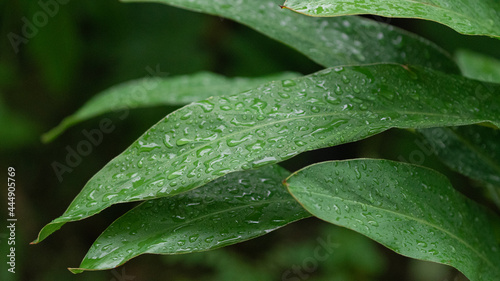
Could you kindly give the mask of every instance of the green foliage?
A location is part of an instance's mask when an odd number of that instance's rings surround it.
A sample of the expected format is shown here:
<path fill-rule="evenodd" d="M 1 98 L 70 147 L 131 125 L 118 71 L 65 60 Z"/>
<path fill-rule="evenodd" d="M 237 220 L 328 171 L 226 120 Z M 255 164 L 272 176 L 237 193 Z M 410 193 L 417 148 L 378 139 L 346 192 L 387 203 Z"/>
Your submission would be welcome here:
<path fill-rule="evenodd" d="M 496 280 L 500 278 L 500 268 L 496 265 L 500 257 L 492 225 L 499 223 L 498 218 L 492 218 L 482 207 L 454 190 L 448 180 L 437 172 L 421 167 L 384 160 L 372 160 L 359 159 L 355 160 L 324 162 L 307 167 L 295 173 L 285 181 L 290 192 L 311 214 L 325 221 L 352 229 L 369 237 L 400 254 L 414 258 L 442 263 L 456 267 L 472 280 Z"/>
<path fill-rule="evenodd" d="M 205 251 L 244 241 L 267 233 L 294 221 L 311 216 L 282 188 L 281 180 L 290 174 L 278 166 L 272 166 L 246 172 L 233 173 L 218 179 L 196 190 L 182 194 L 173 198 L 165 198 L 146 201 L 133 209 L 113 223 L 95 242 L 84 259 L 79 269 L 72 269 L 73 273 L 91 269 L 111 269 L 136 256 L 146 253 L 157 254 L 172 254 Z"/>
<path fill-rule="evenodd" d="M 315 16 L 334 16 L 368 14 L 373 14 L 388 17 L 394 17 L 417 18 L 435 21 L 446 25 L 462 33 L 472 35 L 487 35 L 496 37 L 500 37 L 500 2 L 493 0 L 469 1 L 443 0 L 433 0 L 429 1 L 417 0 L 389 0 L 391 1 L 377 0 L 352 1 L 344 0 L 286 0 L 285 7 L 306 15 Z"/>
<path fill-rule="evenodd" d="M 424 129 L 419 131 L 432 147 L 434 151 L 443 162 L 451 168 L 467 176 L 483 183 L 487 188 L 493 201 L 500 209 L 500 145 L 498 141 L 500 138 L 500 132 L 498 129 L 476 126 L 463 126 L 465 127 Z M 500 83 L 500 62 L 490 57 L 463 50 L 457 53 L 457 58 L 465 76 L 475 79 L 486 81 Z"/>
<path fill-rule="evenodd" d="M 62 216 L 49 224 L 41 231 L 38 242 L 57 230 L 65 223 L 94 215 L 112 204 L 170 196 L 193 189 L 230 172 L 250 169 L 283 161 L 305 151 L 356 141 L 395 127 L 402 128 L 422 128 L 471 124 L 489 121 L 500 126 L 500 97 L 492 96 L 484 84 L 458 76 L 452 76 L 419 67 L 410 68 L 391 64 L 380 65 L 331 68 L 305 77 L 269 83 L 253 90 L 226 97 L 215 97 L 190 104 L 172 113 L 150 129 L 124 152 L 109 163 L 91 179 Z M 484 102 L 467 94 L 472 92 L 483 93 Z M 442 82 L 436 86 L 436 79 Z"/>
<path fill-rule="evenodd" d="M 425 137 L 444 163 L 461 174 L 494 187 L 499 185 L 498 135 L 500 124 L 500 88 L 497 63 L 477 54 L 462 52 L 458 54 L 458 65 L 451 56 L 434 44 L 418 36 L 388 25 L 359 17 L 313 18 L 281 9 L 276 0 L 227 0 L 205 1 L 158 0 L 152 1 L 228 18 L 248 26 L 297 50 L 326 69 L 305 76 L 289 73 L 253 78 L 226 78 L 209 72 L 168 78 L 147 78 L 118 85 L 99 94 L 43 138 L 49 141 L 74 124 L 119 109 L 149 108 L 158 105 L 185 106 L 167 115 L 92 177 L 63 214 L 43 228 L 34 243 L 42 241 L 66 223 L 90 217 L 115 204 L 127 202 L 145 201 L 115 221 L 96 241 L 78 268 L 71 269 L 74 274 L 85 270 L 110 269 L 144 253 L 171 254 L 205 251 L 255 238 L 292 222 L 311 216 L 354 230 L 402 255 L 452 266 L 474 281 L 499 279 L 500 244 L 495 232 L 500 226 L 499 218 L 483 207 L 455 191 L 445 176 L 426 168 L 384 160 L 357 160 L 318 163 L 291 174 L 276 164 L 305 152 L 362 140 L 394 128 L 416 130 Z M 487 0 L 476 3 L 441 1 L 428 5 L 418 1 L 399 1 L 397 6 L 384 6 L 376 1 L 346 5 L 339 10 L 338 1 L 294 1 L 285 3 L 288 8 L 318 16 L 369 13 L 388 16 L 413 17 L 439 21 L 464 33 L 499 37 L 497 3 Z M 234 260 L 232 264 L 244 271 L 251 271 Z M 266 279 L 266 272 L 258 271 L 255 278 Z M 443 14 L 443 7 L 453 12 L 451 16 Z M 293 198 L 280 183 L 284 180 Z"/>
<path fill-rule="evenodd" d="M 456 65 L 451 61 L 446 53 L 427 40 L 391 26 L 357 17 L 321 19 L 304 17 L 279 8 L 280 0 L 219 0 L 209 1 L 197 0 L 193 1 L 177 0 L 124 0 L 124 2 L 157 2 L 231 19 L 246 25 L 274 39 L 284 43 L 294 48 L 310 58 L 317 63 L 326 67 L 332 67 L 342 65 L 389 62 L 405 64 L 421 65 L 448 72 L 458 72 Z"/>
<path fill-rule="evenodd" d="M 196 74 L 169 78 L 149 77 L 123 83 L 102 92 L 89 101 L 80 109 L 74 114 L 66 118 L 55 128 L 43 135 L 42 139 L 46 142 L 50 142 L 69 127 L 81 122 L 109 112 L 124 111 L 137 108 L 158 106 L 165 105 L 178 106 L 215 96 L 227 95 L 234 94 L 245 91 L 270 81 L 277 80 L 282 80 L 298 76 L 298 74 L 288 73 L 259 78 L 236 78 L 230 79 L 216 74 L 204 72 Z"/>
<path fill-rule="evenodd" d="M 429 141 L 439 157 L 449 166 L 461 173 L 474 179 L 500 187 L 500 144 L 498 141 L 500 138 L 500 130 L 479 126 L 462 126 L 464 127 L 438 128 L 420 130 L 424 137 Z"/>

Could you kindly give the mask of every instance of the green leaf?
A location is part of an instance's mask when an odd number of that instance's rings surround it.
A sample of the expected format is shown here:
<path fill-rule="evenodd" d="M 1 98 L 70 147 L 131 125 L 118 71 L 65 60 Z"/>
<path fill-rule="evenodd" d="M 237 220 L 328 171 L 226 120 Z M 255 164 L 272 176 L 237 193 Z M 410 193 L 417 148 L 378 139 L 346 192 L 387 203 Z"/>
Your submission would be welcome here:
<path fill-rule="evenodd" d="M 206 72 L 196 74 L 165 78 L 155 77 L 151 77 L 139 79 L 123 83 L 112 87 L 95 96 L 74 114 L 66 118 L 56 127 L 42 136 L 43 142 L 50 142 L 68 128 L 76 124 L 105 113 L 144 107 L 148 107 L 164 105 L 172 105 L 177 106 L 208 98 L 212 96 L 230 95 L 254 88 L 262 84 L 275 80 L 281 80 L 298 76 L 298 74 L 287 72 L 279 74 L 256 78 L 227 78 L 223 76 Z"/>
<path fill-rule="evenodd" d="M 282 182 L 290 173 L 276 165 L 259 169 L 229 174 L 200 188 L 172 198 L 164 198 L 146 201 L 121 217 L 102 233 L 92 246 L 78 269 L 71 269 L 75 274 L 84 270 L 109 269 L 120 265 L 132 258 L 145 253 L 156 254 L 177 254 L 204 251 L 234 244 L 260 236 L 290 223 L 310 216 L 283 187 Z"/>
<path fill-rule="evenodd" d="M 326 67 L 332 67 L 340 65 L 379 63 L 383 62 L 420 65 L 440 70 L 444 72 L 459 73 L 455 64 L 445 52 L 434 44 L 420 37 L 389 25 L 382 23 L 358 17 L 334 18 L 325 19 L 306 17 L 281 9 L 278 5 L 284 2 L 280 0 L 179 0 L 121 0 L 125 2 L 153 2 L 166 4 L 231 19 L 248 26 L 276 40 L 287 44 L 310 58 L 317 63 Z"/>
<path fill-rule="evenodd" d="M 423 129 L 419 131 L 429 142 L 433 150 L 444 163 L 453 169 L 461 173 L 474 179 L 500 187 L 500 130 L 481 126 L 463 126 L 452 128 L 443 128 Z"/>
<path fill-rule="evenodd" d="M 303 152 L 360 140 L 392 128 L 422 128 L 471 124 L 482 122 L 490 122 L 500 126 L 500 95 L 495 95 L 489 90 L 500 91 L 500 85 L 489 85 L 459 76 L 448 75 L 429 69 L 391 64 L 341 67 L 326 70 L 300 78 L 269 83 L 253 90 L 228 97 L 216 97 L 190 104 L 172 113 L 151 128 L 125 151 L 110 162 L 88 182 L 63 215 L 50 223 L 42 229 L 35 243 L 39 242 L 68 222 L 82 219 L 91 216 L 116 203 L 142 200 L 171 196 L 193 189 L 228 173 L 258 167 L 283 161 Z M 479 101 L 473 96 L 478 92 L 488 99 Z"/>
<path fill-rule="evenodd" d="M 255 12 L 257 0 L 243 0 L 234 5 L 234 0 L 203 1 L 157 0 L 159 2 L 229 18 L 250 26 L 274 39 L 284 42 L 302 52 L 320 64 L 327 67 L 351 64 L 389 62 L 427 66 L 444 72 L 459 73 L 458 67 L 448 54 L 434 44 L 420 37 L 388 25 L 357 17 L 342 19 L 319 19 L 303 17 L 280 9 L 277 0 L 260 0 L 259 14 Z M 278 80 L 290 77 L 275 76 L 274 78 L 249 80 L 247 87 L 243 78 L 236 82 L 211 73 L 201 73 L 193 76 L 186 76 L 163 79 L 157 78 L 144 78 L 117 85 L 97 95 L 74 114 L 66 118 L 56 127 L 42 136 L 43 142 L 50 142 L 68 128 L 80 122 L 110 111 L 157 105 L 180 105 L 218 95 L 236 93 L 254 87 L 271 79 Z M 206 86 L 205 91 L 200 91 L 200 85 Z M 138 0 L 136 2 L 151 2 Z M 228 92 L 227 89 L 236 89 Z"/>
<path fill-rule="evenodd" d="M 500 61 L 492 57 L 470 51 L 465 50 L 461 50 L 456 53 L 456 57 L 459 65 L 464 76 L 474 79 L 480 80 L 488 82 L 500 83 Z"/>
<path fill-rule="evenodd" d="M 500 130 L 482 126 L 463 126 L 459 127 L 423 129 L 418 131 L 425 139 L 432 149 L 432 152 L 436 154 L 442 162 L 452 169 L 464 175 L 482 183 L 491 200 L 500 208 L 500 145 L 498 141 L 500 138 Z"/>
<path fill-rule="evenodd" d="M 452 169 L 471 178 L 487 184 L 488 189 L 492 199 L 500 208 L 500 142 L 500 131 L 495 129 L 479 126 L 464 126 L 466 127 L 424 129 L 419 131 L 425 138 L 439 158 L 444 163 Z M 500 62 L 490 57 L 468 51 L 461 51 L 457 53 L 459 64 L 465 76 L 475 79 L 500 83 Z M 483 98 L 479 93 L 478 98 Z"/>
<path fill-rule="evenodd" d="M 500 1 L 494 0 L 459 1 L 455 0 L 435 0 L 431 1 L 417 0 L 394 0 L 390 1 L 376 0 L 365 0 L 361 1 L 343 0 L 286 0 L 284 7 L 305 15 L 324 17 L 328 17 L 348 15 L 373 14 L 386 17 L 415 18 L 429 20 L 438 22 L 452 28 L 461 33 L 471 35 L 485 35 L 500 38 Z"/>
<path fill-rule="evenodd" d="M 417 166 L 384 160 L 357 159 L 357 160 L 324 162 L 310 166 L 293 174 L 286 182 L 289 191 L 311 214 L 325 221 L 354 230 L 382 244 L 397 253 L 413 258 L 445 264 L 455 267 L 473 281 L 481 281 L 500 280 L 500 246 L 494 235 L 493 223 L 498 225 L 499 220 L 481 206 L 454 190 L 447 178 L 432 170 Z"/>

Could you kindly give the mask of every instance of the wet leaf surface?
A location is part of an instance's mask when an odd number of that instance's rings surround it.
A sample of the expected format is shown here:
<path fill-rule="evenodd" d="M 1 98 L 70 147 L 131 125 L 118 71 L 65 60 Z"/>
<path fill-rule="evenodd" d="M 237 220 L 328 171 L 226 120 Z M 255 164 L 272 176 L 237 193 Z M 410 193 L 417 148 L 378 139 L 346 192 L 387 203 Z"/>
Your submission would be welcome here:
<path fill-rule="evenodd" d="M 500 105 L 499 86 L 480 82 L 419 67 L 411 67 L 392 64 L 332 68 L 304 77 L 270 83 L 253 90 L 229 97 L 215 97 L 188 105 L 172 113 L 151 128 L 120 155 L 111 161 L 88 182 L 63 215 L 50 223 L 42 229 L 35 243 L 39 242 L 58 229 L 66 222 L 78 220 L 91 216 L 116 203 L 135 201 L 172 196 L 198 187 L 231 172 L 256 168 L 286 160 L 302 152 L 360 140 L 392 128 L 423 128 L 472 124 L 489 121 L 499 127 Z M 482 100 L 477 99 L 474 95 L 481 93 Z"/>
<path fill-rule="evenodd" d="M 324 162 L 312 165 L 293 174 L 286 181 L 289 191 L 311 214 L 328 222 L 348 228 L 367 236 L 400 254 L 413 258 L 445 264 L 455 267 L 463 273 L 472 281 L 500 280 L 500 246 L 494 235 L 493 225 L 498 225 L 499 219 L 481 206 L 454 190 L 447 178 L 433 170 L 413 165 L 383 160 L 358 159 L 356 160 Z"/>
<path fill-rule="evenodd" d="M 75 274 L 84 270 L 111 269 L 132 258 L 145 253 L 158 254 L 175 254 L 205 251 L 237 243 L 263 235 L 287 224 L 310 216 L 283 187 L 282 182 L 290 173 L 281 167 L 274 165 L 255 170 L 233 173 L 220 178 L 202 187 L 171 198 L 164 198 L 146 201 L 121 217 L 105 230 L 92 246 L 78 269 L 71 269 Z"/>
<path fill-rule="evenodd" d="M 500 2 L 495 0 L 478 0 L 474 1 L 462 0 L 394 0 L 390 1 L 384 0 L 360 0 L 356 1 L 348 0 L 287 0 L 284 5 L 285 7 L 300 13 L 312 16 L 327 17 L 347 15 L 372 14 L 387 17 L 414 18 L 429 20 L 441 23 L 450 27 L 463 34 L 476 35 L 485 35 L 500 38 Z"/>
<path fill-rule="evenodd" d="M 51 130 L 42 136 L 43 142 L 50 142 L 68 128 L 78 123 L 103 114 L 113 112 L 125 112 L 132 109 L 165 105 L 176 106 L 181 106 L 196 101 L 216 96 L 236 94 L 256 87 L 262 84 L 272 81 L 293 78 L 299 75 L 289 72 L 257 78 L 242 78 L 244 77 L 228 78 L 217 74 L 206 72 L 196 74 L 173 77 L 151 77 L 139 79 L 123 83 L 112 87 L 98 94 L 81 107 L 78 111 L 64 119 L 61 124 Z"/>

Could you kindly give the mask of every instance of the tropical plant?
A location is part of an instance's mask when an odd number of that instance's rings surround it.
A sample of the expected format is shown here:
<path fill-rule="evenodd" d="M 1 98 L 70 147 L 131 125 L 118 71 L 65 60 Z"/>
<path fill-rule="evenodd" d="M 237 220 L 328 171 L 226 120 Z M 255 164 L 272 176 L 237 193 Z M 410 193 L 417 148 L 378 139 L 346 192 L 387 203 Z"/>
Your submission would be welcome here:
<path fill-rule="evenodd" d="M 500 83 L 500 63 L 477 53 L 459 52 L 456 60 L 439 47 L 423 38 L 387 24 L 358 16 L 332 17 L 359 14 L 373 14 L 381 16 L 418 18 L 440 22 L 464 34 L 500 37 L 500 2 L 494 0 L 468 1 L 378 1 L 290 0 L 283 4 L 273 0 L 166 0 L 134 2 L 156 2 L 231 19 L 250 27 L 301 52 L 326 69 L 307 75 L 289 72 L 258 78 L 226 78 L 209 72 L 177 77 L 140 79 L 116 86 L 96 96 L 75 113 L 42 137 L 47 143 L 73 125 L 108 112 L 160 105 L 185 105 L 161 120 L 91 178 L 63 215 L 44 226 L 34 243 L 38 243 L 67 223 L 93 216 L 111 205 L 125 202 L 144 201 L 113 223 L 94 243 L 78 268 L 70 269 L 74 272 L 114 268 L 141 254 L 172 254 L 205 251 L 249 240 L 306 217 L 315 216 L 327 222 L 354 230 L 405 256 L 449 265 L 464 273 L 471 281 L 500 280 L 499 220 L 496 214 L 455 190 L 446 177 L 431 169 L 411 164 L 378 159 L 358 159 L 317 163 L 291 173 L 276 164 L 301 153 L 365 139 L 393 128 L 408 130 L 424 137 L 443 162 L 452 169 L 479 182 L 489 192 L 485 198 L 499 207 L 498 190 L 500 183 L 500 147 L 498 143 L 500 122 Z"/>

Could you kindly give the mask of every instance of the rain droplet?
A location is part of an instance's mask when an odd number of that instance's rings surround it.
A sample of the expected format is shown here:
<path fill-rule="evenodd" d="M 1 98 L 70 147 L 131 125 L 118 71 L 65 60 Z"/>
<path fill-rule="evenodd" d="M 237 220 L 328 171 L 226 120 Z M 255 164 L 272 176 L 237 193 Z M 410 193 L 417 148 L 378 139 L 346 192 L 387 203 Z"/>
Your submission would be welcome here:
<path fill-rule="evenodd" d="M 193 243 L 196 242 L 199 237 L 199 235 L 195 234 L 197 235 L 193 235 L 189 237 L 189 242 Z"/>
<path fill-rule="evenodd" d="M 296 85 L 296 82 L 292 80 L 283 80 L 282 82 L 282 86 L 285 87 L 292 87 Z"/>
<path fill-rule="evenodd" d="M 211 112 L 214 108 L 214 104 L 208 101 L 209 100 L 203 100 L 205 101 L 200 101 L 194 104 L 200 105 L 202 109 L 205 113 Z"/>

